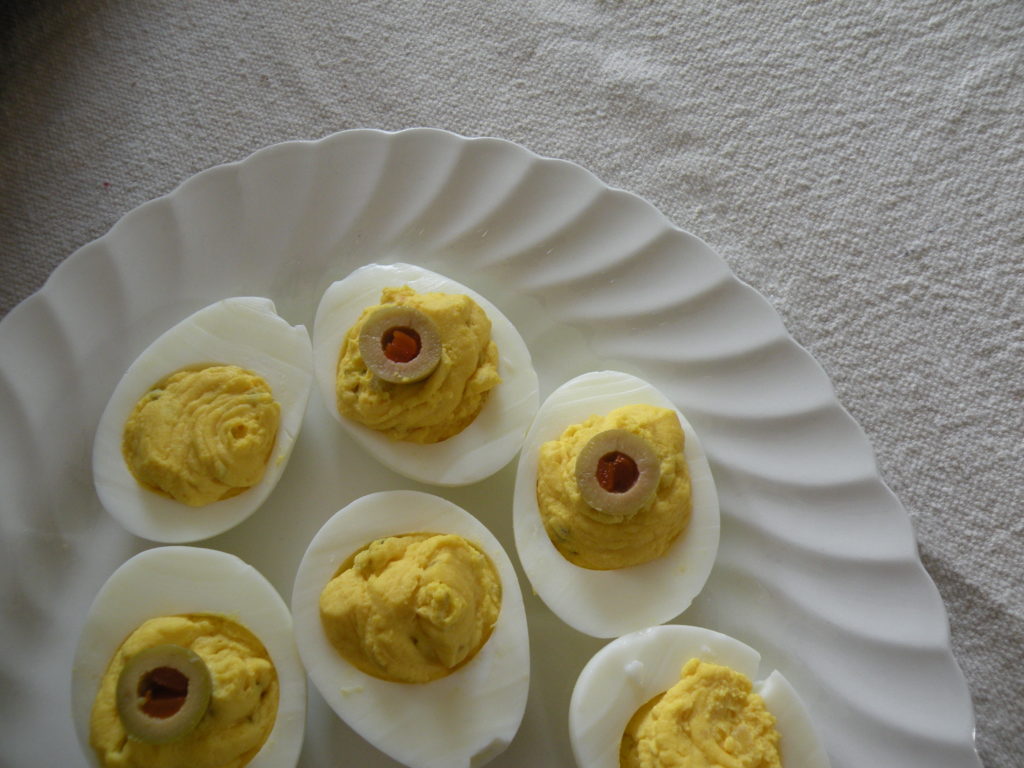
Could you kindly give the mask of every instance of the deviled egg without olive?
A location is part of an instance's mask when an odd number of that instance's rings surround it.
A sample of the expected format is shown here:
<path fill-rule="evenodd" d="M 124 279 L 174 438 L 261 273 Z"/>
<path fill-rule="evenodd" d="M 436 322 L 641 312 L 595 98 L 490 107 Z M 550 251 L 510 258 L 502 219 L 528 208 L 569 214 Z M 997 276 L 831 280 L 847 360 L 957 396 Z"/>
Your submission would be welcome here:
<path fill-rule="evenodd" d="M 164 543 L 191 542 L 221 533 L 245 520 L 263 503 L 281 477 L 299 433 L 312 382 L 312 357 L 310 337 L 303 326 L 291 326 L 277 314 L 273 302 L 266 298 L 240 297 L 221 300 L 187 317 L 152 342 L 130 366 L 117 385 L 99 422 L 93 446 L 93 471 L 96 490 L 105 509 L 132 534 Z"/>
<path fill-rule="evenodd" d="M 784 766 L 788 768 L 828 768 L 829 760 L 806 708 L 796 691 L 778 670 L 759 677 L 760 654 L 749 646 L 729 636 L 698 626 L 665 625 L 632 632 L 611 642 L 595 654 L 580 673 L 571 697 L 569 717 L 570 741 L 579 768 L 612 768 L 658 763 L 659 757 L 674 764 Z"/>
<path fill-rule="evenodd" d="M 299 652 L 314 684 L 337 715 L 376 748 L 412 768 L 479 767 L 506 749 L 519 728 L 525 709 L 530 673 L 529 644 L 524 606 L 513 567 L 499 542 L 477 518 L 443 498 L 411 490 L 374 493 L 352 502 L 327 521 L 311 542 L 297 572 L 292 601 Z"/>

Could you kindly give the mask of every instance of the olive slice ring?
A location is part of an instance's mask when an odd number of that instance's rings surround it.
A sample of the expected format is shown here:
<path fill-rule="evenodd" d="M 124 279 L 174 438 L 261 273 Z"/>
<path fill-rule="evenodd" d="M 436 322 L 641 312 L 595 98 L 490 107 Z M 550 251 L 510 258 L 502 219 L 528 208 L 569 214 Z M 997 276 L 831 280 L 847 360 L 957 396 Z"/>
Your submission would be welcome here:
<path fill-rule="evenodd" d="M 642 437 L 624 429 L 609 429 L 594 435 L 584 446 L 577 456 L 575 467 L 576 480 L 583 500 L 594 509 L 609 515 L 625 517 L 633 514 L 649 502 L 656 492 L 660 477 L 660 460 L 653 446 Z"/>
<path fill-rule="evenodd" d="M 393 304 L 382 306 L 373 311 L 363 324 L 358 341 L 360 353 L 369 371 L 382 381 L 399 384 L 421 381 L 429 376 L 440 363 L 442 348 L 440 331 L 432 318 L 414 307 Z"/>
<path fill-rule="evenodd" d="M 207 711 L 212 692 L 212 678 L 204 661 L 192 650 L 174 644 L 164 644 L 145 649 L 129 659 L 119 675 L 116 688 L 116 702 L 119 715 L 128 735 L 140 741 L 156 744 L 168 743 L 182 738 L 196 728 Z"/>

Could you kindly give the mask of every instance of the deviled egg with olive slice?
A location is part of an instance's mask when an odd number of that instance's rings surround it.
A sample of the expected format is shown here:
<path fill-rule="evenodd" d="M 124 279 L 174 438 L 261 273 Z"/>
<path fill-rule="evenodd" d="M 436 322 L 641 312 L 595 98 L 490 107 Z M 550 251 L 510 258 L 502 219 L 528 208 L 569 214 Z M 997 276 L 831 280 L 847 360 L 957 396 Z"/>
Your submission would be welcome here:
<path fill-rule="evenodd" d="M 580 673 L 571 698 L 569 716 L 570 738 L 575 759 L 580 768 L 630 768 L 641 765 L 754 765 L 766 768 L 828 768 L 829 760 L 808 711 L 795 689 L 778 670 L 759 677 L 760 653 L 730 636 L 697 626 L 665 625 L 640 630 L 615 639 L 595 654 Z"/>
<path fill-rule="evenodd" d="M 411 264 L 367 265 L 331 285 L 323 295 L 314 320 L 313 346 L 316 380 L 327 409 L 364 449 L 391 469 L 413 480 L 444 486 L 464 485 L 486 478 L 511 461 L 519 449 L 539 403 L 538 380 L 528 348 L 513 324 L 495 305 L 470 288 L 444 276 Z"/>
<path fill-rule="evenodd" d="M 441 497 L 414 491 L 387 491 L 358 498 L 327 521 L 312 540 L 300 564 L 291 601 L 298 649 L 311 679 L 333 711 L 370 744 L 401 763 L 414 768 L 480 767 L 508 747 L 523 718 L 529 684 L 529 644 L 524 606 L 513 566 L 497 539 L 471 514 Z"/>
<path fill-rule="evenodd" d="M 719 534 L 718 499 L 710 468 L 696 432 L 675 405 L 650 384 L 634 376 L 613 370 L 582 374 L 559 387 L 543 403 L 525 440 L 518 464 L 513 505 L 515 542 L 522 566 L 536 593 L 555 614 L 576 630 L 595 637 L 612 637 L 673 619 L 686 609 L 705 584 L 717 554 Z"/>
<path fill-rule="evenodd" d="M 77 645 L 72 672 L 72 715 L 77 735 L 90 765 L 98 767 L 167 765 L 194 768 L 219 768 L 225 765 L 253 768 L 278 768 L 296 765 L 305 729 L 306 677 L 295 646 L 290 613 L 279 595 L 260 573 L 233 555 L 210 549 L 173 546 L 146 550 L 127 561 L 110 576 L 90 607 Z"/>
<path fill-rule="evenodd" d="M 99 422 L 93 448 L 94 485 L 102 504 L 130 533 L 159 542 L 176 543 L 195 541 L 221 533 L 245 520 L 263 503 L 282 475 L 300 430 L 312 382 L 312 348 L 305 326 L 292 326 L 278 315 L 270 298 L 236 297 L 219 301 L 190 315 L 158 337 L 135 360 L 118 383 Z"/>

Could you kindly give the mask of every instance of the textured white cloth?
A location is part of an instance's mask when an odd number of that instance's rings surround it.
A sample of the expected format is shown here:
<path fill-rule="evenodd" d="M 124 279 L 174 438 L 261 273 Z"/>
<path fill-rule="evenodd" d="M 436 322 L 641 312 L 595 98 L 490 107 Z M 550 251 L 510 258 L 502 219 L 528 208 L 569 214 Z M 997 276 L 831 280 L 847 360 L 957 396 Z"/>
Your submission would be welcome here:
<path fill-rule="evenodd" d="M 51 2 L 9 7 L 4 23 L 0 133 L 0 312 L 37 290 L 62 259 L 112 226 L 122 215 L 201 170 L 281 140 L 318 137 L 344 128 L 429 126 L 514 140 L 541 154 L 577 161 L 608 183 L 648 198 L 676 224 L 701 236 L 776 307 L 793 336 L 822 364 L 876 451 L 882 474 L 911 514 L 923 559 L 950 611 L 953 646 L 975 698 L 980 752 L 989 768 L 1019 766 L 1024 750 L 1024 533 L 1021 470 L 1024 458 L 1024 8 L 1020 0 L 878 2 L 620 2 L 533 0 L 486 2 L 191 1 Z"/>

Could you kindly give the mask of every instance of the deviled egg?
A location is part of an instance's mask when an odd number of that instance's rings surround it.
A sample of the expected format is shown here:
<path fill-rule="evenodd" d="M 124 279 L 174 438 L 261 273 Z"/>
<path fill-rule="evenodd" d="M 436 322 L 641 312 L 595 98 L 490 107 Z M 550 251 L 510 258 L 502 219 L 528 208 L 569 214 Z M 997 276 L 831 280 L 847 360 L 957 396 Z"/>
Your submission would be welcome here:
<path fill-rule="evenodd" d="M 279 768 L 297 763 L 305 729 L 306 679 L 295 645 L 290 614 L 283 600 L 260 573 L 233 555 L 202 548 L 174 546 L 146 550 L 127 561 L 110 576 L 91 605 L 77 645 L 72 673 L 72 716 L 79 740 L 91 766 L 150 766 Z"/>
<path fill-rule="evenodd" d="M 353 502 L 330 518 L 312 540 L 297 571 L 292 602 L 298 648 L 310 677 L 330 707 L 359 735 L 395 760 L 415 768 L 452 768 L 484 765 L 508 746 L 522 722 L 529 685 L 529 643 L 523 602 L 514 570 L 503 548 L 486 527 L 466 511 L 440 497 L 413 491 L 391 491 L 371 494 Z"/>
<path fill-rule="evenodd" d="M 557 616 L 577 630 L 594 637 L 611 637 L 670 620 L 686 609 L 705 584 L 717 553 L 719 534 L 718 499 L 710 468 L 695 431 L 674 405 L 654 387 L 635 376 L 613 371 L 586 373 L 563 384 L 544 401 L 526 438 L 519 460 L 514 495 L 514 536 L 521 563 L 536 593 Z"/>
<path fill-rule="evenodd" d="M 597 652 L 581 671 L 572 694 L 569 716 L 570 736 L 574 756 L 580 768 L 615 768 L 643 765 L 663 765 L 658 756 L 675 758 L 671 764 L 784 766 L 788 768 L 828 768 L 829 761 L 806 708 L 793 687 L 777 669 L 759 679 L 760 654 L 752 648 L 724 634 L 693 626 L 665 625 L 641 630 L 619 637 Z"/>
<path fill-rule="evenodd" d="M 221 300 L 187 317 L 153 341 L 130 366 L 117 385 L 99 422 L 93 448 L 94 483 L 103 507 L 131 533 L 156 541 L 176 544 L 214 536 L 242 522 L 262 504 L 281 477 L 300 430 L 312 382 L 312 344 L 304 326 L 291 326 L 277 314 L 272 300 L 255 297 L 238 297 Z"/>
<path fill-rule="evenodd" d="M 456 281 L 408 263 L 363 266 L 326 289 L 315 316 L 313 340 L 314 361 L 317 383 L 327 409 L 364 449 L 392 470 L 417 481 L 446 486 L 466 485 L 491 475 L 515 457 L 539 404 L 538 381 L 528 348 L 513 324 L 487 299 Z"/>

